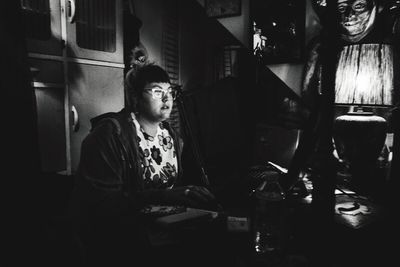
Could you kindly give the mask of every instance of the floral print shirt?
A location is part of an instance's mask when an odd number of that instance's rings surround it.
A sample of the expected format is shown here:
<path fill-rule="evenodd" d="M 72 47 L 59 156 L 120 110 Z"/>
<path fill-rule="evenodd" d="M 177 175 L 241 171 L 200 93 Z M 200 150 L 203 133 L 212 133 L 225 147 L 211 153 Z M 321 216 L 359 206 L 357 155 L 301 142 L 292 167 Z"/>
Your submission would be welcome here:
<path fill-rule="evenodd" d="M 162 123 L 159 124 L 156 135 L 154 137 L 147 134 L 140 125 L 133 113 L 132 112 L 133 123 L 135 124 L 137 133 L 137 141 L 139 145 L 139 150 L 142 155 L 142 166 L 144 170 L 143 175 L 145 189 L 154 188 L 168 188 L 172 187 L 177 177 L 177 157 L 174 145 L 174 141 L 168 131 L 168 130 L 163 127 Z"/>

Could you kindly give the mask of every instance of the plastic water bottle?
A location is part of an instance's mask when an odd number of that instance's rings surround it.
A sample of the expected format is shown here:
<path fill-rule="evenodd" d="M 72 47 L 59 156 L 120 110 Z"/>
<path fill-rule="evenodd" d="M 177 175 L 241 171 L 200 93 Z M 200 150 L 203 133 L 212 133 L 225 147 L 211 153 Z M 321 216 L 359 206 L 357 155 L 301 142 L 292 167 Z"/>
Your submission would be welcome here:
<path fill-rule="evenodd" d="M 275 254 L 280 252 L 282 247 L 282 218 L 283 220 L 285 194 L 278 181 L 279 175 L 269 175 L 264 177 L 264 180 L 255 192 L 255 207 L 254 222 L 253 226 L 254 230 L 254 249 L 257 254 Z"/>

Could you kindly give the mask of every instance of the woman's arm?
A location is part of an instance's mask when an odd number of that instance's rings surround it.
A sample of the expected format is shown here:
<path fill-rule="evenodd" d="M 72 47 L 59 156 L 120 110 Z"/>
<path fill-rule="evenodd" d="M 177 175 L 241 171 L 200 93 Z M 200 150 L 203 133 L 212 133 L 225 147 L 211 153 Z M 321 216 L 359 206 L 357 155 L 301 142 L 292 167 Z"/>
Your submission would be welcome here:
<path fill-rule="evenodd" d="M 132 164 L 125 157 L 116 133 L 111 125 L 103 125 L 91 132 L 82 144 L 80 164 L 76 179 L 75 200 L 83 208 L 88 212 L 98 215 L 115 215 L 130 214 L 139 210 L 148 204 L 183 205 L 197 207 L 205 207 L 214 200 L 214 196 L 205 188 L 197 186 L 185 186 L 168 189 L 160 189 L 142 190 L 137 183 L 138 177 L 132 177 L 136 172 L 131 172 L 129 178 L 133 184 L 133 188 L 128 192 L 127 174 L 124 172 L 128 171 L 128 164 Z"/>

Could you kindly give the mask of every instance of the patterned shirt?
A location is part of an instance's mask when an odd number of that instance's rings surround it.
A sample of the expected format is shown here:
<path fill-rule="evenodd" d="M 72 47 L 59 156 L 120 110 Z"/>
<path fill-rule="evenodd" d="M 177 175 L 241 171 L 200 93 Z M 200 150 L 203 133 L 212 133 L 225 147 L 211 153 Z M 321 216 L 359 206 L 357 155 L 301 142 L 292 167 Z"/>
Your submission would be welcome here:
<path fill-rule="evenodd" d="M 145 188 L 165 188 L 172 187 L 177 177 L 177 157 L 173 140 L 168 130 L 163 127 L 162 122 L 158 126 L 156 135 L 153 137 L 146 133 L 140 125 L 133 113 L 132 112 L 133 123 L 135 124 L 137 133 L 137 140 L 143 160 L 141 165 L 144 169 L 143 176 Z"/>

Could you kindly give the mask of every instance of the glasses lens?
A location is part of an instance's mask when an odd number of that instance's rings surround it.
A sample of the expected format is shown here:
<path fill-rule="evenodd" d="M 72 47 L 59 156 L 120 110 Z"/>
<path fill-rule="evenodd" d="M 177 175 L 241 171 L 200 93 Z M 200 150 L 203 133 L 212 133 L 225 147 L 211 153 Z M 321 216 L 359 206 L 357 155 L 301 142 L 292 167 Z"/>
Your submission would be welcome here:
<path fill-rule="evenodd" d="M 164 94 L 163 95 L 163 90 L 159 89 L 153 89 L 152 92 L 153 98 L 157 99 L 161 99 L 162 98 Z"/>
<path fill-rule="evenodd" d="M 172 97 L 172 98 L 174 101 L 177 95 L 177 91 L 173 89 L 164 90 L 160 89 L 151 89 L 147 91 L 150 91 L 151 93 L 153 98 L 156 99 L 161 99 L 165 97 L 165 96 Z"/>

